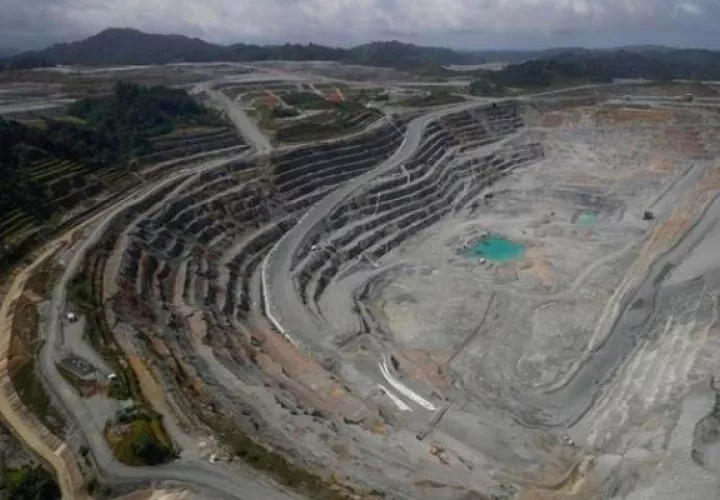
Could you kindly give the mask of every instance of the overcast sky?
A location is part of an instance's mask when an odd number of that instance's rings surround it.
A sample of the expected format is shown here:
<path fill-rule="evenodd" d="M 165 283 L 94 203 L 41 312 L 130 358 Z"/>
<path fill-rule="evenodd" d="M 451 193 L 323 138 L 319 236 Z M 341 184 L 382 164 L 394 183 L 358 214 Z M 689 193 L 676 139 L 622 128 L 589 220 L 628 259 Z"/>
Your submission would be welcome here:
<path fill-rule="evenodd" d="M 381 39 L 396 39 L 422 44 L 444 45 L 462 48 L 536 48 L 577 45 L 602 47 L 632 44 L 660 44 L 720 49 L 720 0 L 0 0 L 0 53 L 12 49 L 38 48 L 54 42 L 80 39 L 109 27 L 132 27 L 154 33 L 179 33 L 221 43 L 307 41 L 340 45 L 348 45 Z"/>

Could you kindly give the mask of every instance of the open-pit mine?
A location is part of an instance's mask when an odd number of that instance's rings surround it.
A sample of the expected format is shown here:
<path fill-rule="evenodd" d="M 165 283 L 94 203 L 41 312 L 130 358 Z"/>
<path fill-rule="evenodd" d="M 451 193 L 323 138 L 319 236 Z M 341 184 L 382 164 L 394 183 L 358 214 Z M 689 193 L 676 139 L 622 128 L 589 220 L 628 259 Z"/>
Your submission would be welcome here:
<path fill-rule="evenodd" d="M 239 104 L 247 91 L 281 100 L 308 75 L 285 81 L 274 73 L 274 90 L 252 73 L 235 86 L 223 80 L 198 84 L 194 93 L 228 113 L 249 150 L 168 169 L 117 199 L 38 256 L 62 261 L 63 271 L 52 285 L 42 315 L 39 371 L 72 430 L 66 440 L 76 460 L 80 446 L 93 458 L 101 484 L 171 483 L 203 491 L 210 498 L 384 498 L 420 500 L 556 499 L 697 500 L 720 498 L 720 398 L 714 374 L 720 363 L 718 319 L 720 216 L 720 103 L 711 98 L 689 101 L 652 94 L 653 86 L 610 85 L 504 99 L 465 98 L 463 102 L 424 108 L 366 112 L 349 133 L 295 144 L 273 141 Z M 94 370 L 112 380 L 123 368 L 133 375 L 148 404 L 159 414 L 178 455 L 175 461 L 150 468 L 118 462 L 108 421 L 128 404 L 102 394 L 81 394 L 62 372 L 75 369 L 79 378 Z M 81 333 L 90 313 L 73 302 L 81 282 L 94 303 L 92 326 L 109 332 L 102 354 Z M 78 492 L 83 473 L 54 462 L 63 487 Z M 308 478 L 284 477 L 272 459 L 308 473 Z M 241 451 L 247 439 L 268 454 Z M 79 321 L 68 321 L 67 310 L 79 310 Z M 121 362 L 107 365 L 108 353 Z"/>

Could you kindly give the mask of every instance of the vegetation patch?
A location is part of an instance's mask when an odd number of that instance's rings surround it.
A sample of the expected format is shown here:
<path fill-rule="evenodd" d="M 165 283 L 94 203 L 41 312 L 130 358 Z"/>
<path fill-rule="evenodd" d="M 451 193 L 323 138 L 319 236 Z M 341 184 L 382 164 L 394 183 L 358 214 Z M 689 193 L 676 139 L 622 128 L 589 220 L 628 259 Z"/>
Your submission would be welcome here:
<path fill-rule="evenodd" d="M 528 61 L 518 64 L 512 64 L 499 71 L 480 69 L 471 71 L 455 72 L 456 76 L 462 76 L 474 78 L 470 85 L 469 90 L 472 95 L 498 96 L 540 89 L 545 90 L 594 83 L 608 83 L 612 81 L 612 72 L 601 66 L 588 61 L 556 59 L 541 59 Z"/>
<path fill-rule="evenodd" d="M 52 475 L 40 466 L 33 466 L 27 465 L 20 468 L 11 468 L 3 471 L 4 482 L 0 486 L 0 497 L 9 500 L 58 500 L 62 497 L 60 490 Z"/>
<path fill-rule="evenodd" d="M 81 274 L 77 275 L 68 285 L 68 298 L 85 317 L 85 337 L 93 347 L 103 358 L 114 371 L 116 378 L 109 383 L 107 396 L 114 399 L 123 400 L 133 399 L 137 401 L 143 401 L 143 397 L 134 373 L 127 363 L 123 358 L 123 351 L 117 343 L 107 323 L 101 301 L 99 297 L 99 287 L 89 273 L 97 265 L 93 257 L 86 261 L 86 266 Z M 92 266 L 89 270 L 88 265 Z"/>
<path fill-rule="evenodd" d="M 301 114 L 296 108 L 290 107 L 285 107 L 280 106 L 272 108 L 271 115 L 272 118 L 279 119 L 299 116 Z"/>
<path fill-rule="evenodd" d="M 380 112 L 369 109 L 360 104 L 351 102 L 333 104 L 333 110 L 325 112 L 278 126 L 274 136 L 278 141 L 290 143 L 295 142 L 307 142 L 325 139 L 360 130 L 368 125 L 381 116 Z"/>
<path fill-rule="evenodd" d="M 149 148 L 148 139 L 154 136 L 171 133 L 180 123 L 200 125 L 222 125 L 223 123 L 218 116 L 194 100 L 183 90 L 164 87 L 141 87 L 133 84 L 118 82 L 112 95 L 101 98 L 77 101 L 69 109 L 69 114 L 83 120 L 92 130 L 98 130 L 119 157 L 120 163 L 129 164 L 138 153 L 147 152 Z M 91 162 L 102 162 L 103 158 L 92 157 Z"/>
<path fill-rule="evenodd" d="M 80 378 L 60 364 L 56 364 L 58 371 L 65 380 L 84 398 L 90 397 L 100 391 L 99 383 L 95 380 L 87 380 Z"/>
<path fill-rule="evenodd" d="M 282 95 L 283 101 L 289 105 L 302 110 L 323 109 L 331 109 L 335 106 L 334 103 L 315 93 L 311 92 L 293 92 Z"/>
<path fill-rule="evenodd" d="M 156 151 L 152 139 L 181 127 L 211 127 L 216 129 L 227 126 L 216 113 L 200 105 L 184 91 L 165 87 L 143 87 L 119 82 L 110 96 L 78 101 L 69 108 L 70 117 L 59 119 L 46 119 L 41 126 L 30 126 L 0 118 L 0 176 L 3 188 L 0 192 L 0 212 L 6 215 L 0 223 L 0 264 L 11 265 L 41 238 L 43 232 L 50 232 L 59 224 L 59 214 L 84 203 L 107 188 L 119 188 L 138 181 L 131 173 L 141 159 L 163 150 L 161 146 Z M 237 136 L 222 137 L 218 145 L 237 144 Z M 176 147 L 171 149 L 171 155 L 184 156 L 188 151 Z"/>
<path fill-rule="evenodd" d="M 161 418 L 155 415 L 150 410 L 145 409 L 136 411 L 132 416 L 121 417 L 117 423 L 108 425 L 105 434 L 108 442 L 116 458 L 127 465 L 136 466 L 152 466 L 169 462 L 176 459 L 179 455 L 165 433 Z"/>
<path fill-rule="evenodd" d="M 8 359 L 8 371 L 11 382 L 24 406 L 36 416 L 52 433 L 59 437 L 64 437 L 66 426 L 63 415 L 53 406 L 39 375 L 36 358 L 42 343 L 38 338 L 39 316 L 35 303 L 24 296 L 18 300 L 15 306 L 13 329 L 11 333 L 10 348 Z"/>
<path fill-rule="evenodd" d="M 162 423 L 162 417 L 153 410 L 150 402 L 145 400 L 135 373 L 124 358 L 122 349 L 117 343 L 106 320 L 101 298 L 102 280 L 102 258 L 96 253 L 91 253 L 86 260 L 83 271 L 68 284 L 68 298 L 86 318 L 86 336 L 93 347 L 114 370 L 116 378 L 109 383 L 107 396 L 116 399 L 124 404 L 130 403 L 132 407 L 122 409 L 116 423 L 107 425 L 106 437 L 116 457 L 128 465 L 154 465 L 174 460 L 178 454 Z"/>
<path fill-rule="evenodd" d="M 445 105 L 457 103 L 465 101 L 465 98 L 460 95 L 442 91 L 434 91 L 423 95 L 413 96 L 398 102 L 399 105 L 410 107 L 421 107 Z"/>
<path fill-rule="evenodd" d="M 26 284 L 26 290 L 31 292 L 38 297 L 47 297 L 51 294 L 53 285 L 60 277 L 64 269 L 53 261 L 50 258 L 45 265 L 44 265 L 29 277 Z"/>

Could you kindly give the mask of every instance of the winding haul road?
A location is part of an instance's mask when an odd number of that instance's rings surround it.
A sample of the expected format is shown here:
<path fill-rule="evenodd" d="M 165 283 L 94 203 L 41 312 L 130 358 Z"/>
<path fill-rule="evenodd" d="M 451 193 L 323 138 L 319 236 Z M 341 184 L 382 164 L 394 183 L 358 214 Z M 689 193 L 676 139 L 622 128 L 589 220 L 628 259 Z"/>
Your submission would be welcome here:
<path fill-rule="evenodd" d="M 483 106 L 477 102 L 471 101 L 462 104 L 433 111 L 416 118 L 408 124 L 404 141 L 395 153 L 387 160 L 369 171 L 348 181 L 343 185 L 309 208 L 296 225 L 283 235 L 262 262 L 262 278 L 265 312 L 277 330 L 294 343 L 313 345 L 316 339 L 325 337 L 324 325 L 317 322 L 308 312 L 299 295 L 288 279 L 291 274 L 293 257 L 315 233 L 321 229 L 325 219 L 329 215 L 358 190 L 376 178 L 411 159 L 419 147 L 426 128 L 434 121 L 445 115 Z"/>
<path fill-rule="evenodd" d="M 122 464 L 114 456 L 105 439 L 103 430 L 97 423 L 87 402 L 78 395 L 58 372 L 56 364 L 56 354 L 62 349 L 61 318 L 66 306 L 68 283 L 76 273 L 87 251 L 102 235 L 114 216 L 133 204 L 141 200 L 164 185 L 189 174 L 185 172 L 170 177 L 145 192 L 129 197 L 102 215 L 103 219 L 74 251 L 67 264 L 65 271 L 53 290 L 52 301 L 46 328 L 46 338 L 39 356 L 39 365 L 41 373 L 65 411 L 70 416 L 89 446 L 104 479 L 113 483 L 135 483 L 145 481 L 172 481 L 191 484 L 216 493 L 221 497 L 243 500 L 267 499 L 276 500 L 285 500 L 302 498 L 289 492 L 285 492 L 277 485 L 249 471 L 236 470 L 230 471 L 204 462 L 188 463 L 174 463 L 153 467 L 133 467 Z"/>

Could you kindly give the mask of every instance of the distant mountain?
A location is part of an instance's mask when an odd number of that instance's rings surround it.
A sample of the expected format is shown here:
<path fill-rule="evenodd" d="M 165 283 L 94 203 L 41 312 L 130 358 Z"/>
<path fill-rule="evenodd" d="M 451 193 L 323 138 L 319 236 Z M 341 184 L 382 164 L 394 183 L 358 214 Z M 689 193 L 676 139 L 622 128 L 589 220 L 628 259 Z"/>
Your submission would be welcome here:
<path fill-rule="evenodd" d="M 447 48 L 418 46 L 397 41 L 377 41 L 346 49 L 313 44 L 256 45 L 252 44 L 221 45 L 179 35 L 148 34 L 134 29 L 110 28 L 82 41 L 54 45 L 42 50 L 22 53 L 0 61 L 0 68 L 26 68 L 65 64 L 100 65 L 123 64 L 152 64 L 178 62 L 205 62 L 224 61 L 247 62 L 271 60 L 320 60 L 421 71 L 429 75 L 453 75 L 444 66 L 462 64 L 474 65 L 490 62 L 513 62 L 503 73 L 498 71 L 493 79 L 499 82 L 526 81 L 546 81 L 560 74 L 575 78 L 584 73 L 592 80 L 623 77 L 720 79 L 720 52 L 691 49 L 677 49 L 652 45 L 628 47 L 617 49 L 586 49 L 578 47 L 555 48 L 535 51 L 499 50 L 460 51 Z M 546 61 L 539 64 L 527 64 L 533 61 Z M 464 76 L 474 76 L 465 72 Z M 480 70 L 477 75 L 484 76 Z"/>
<path fill-rule="evenodd" d="M 179 35 L 164 35 L 148 34 L 132 29 L 111 28 L 103 31 L 98 34 L 81 41 L 57 44 L 39 51 L 23 53 L 10 59 L 31 59 L 44 60 L 54 64 L 91 64 L 95 65 L 112 64 L 148 64 L 162 62 L 187 61 L 215 61 L 221 57 L 221 47 L 196 38 L 190 38 Z"/>
<path fill-rule="evenodd" d="M 437 65 L 460 64 L 469 64 L 480 62 L 476 54 L 471 52 L 462 53 L 448 48 L 426 47 L 394 41 L 377 41 L 355 47 L 348 50 L 348 58 L 358 64 L 388 66 L 408 66 L 433 64 Z"/>
<path fill-rule="evenodd" d="M 224 61 L 247 62 L 271 60 L 321 60 L 413 70 L 424 67 L 439 67 L 452 64 L 477 64 L 489 62 L 519 62 L 535 57 L 547 56 L 560 52 L 579 51 L 585 49 L 554 49 L 546 51 L 462 51 L 439 47 L 428 47 L 394 41 L 375 41 L 348 49 L 329 47 L 312 43 L 308 44 L 259 45 L 245 44 L 221 45 L 179 35 L 150 34 L 127 28 L 109 28 L 91 37 L 77 42 L 56 44 L 42 50 L 20 53 L 0 62 L 0 67 L 22 68 L 64 64 L 100 65 L 123 64 L 155 64 L 177 62 L 205 62 Z"/>
<path fill-rule="evenodd" d="M 245 44 L 221 45 L 179 35 L 151 34 L 128 28 L 109 28 L 91 37 L 77 42 L 56 44 L 44 49 L 19 53 L 0 53 L 0 68 L 8 65 L 14 68 L 20 68 L 64 64 L 102 65 L 115 64 L 152 64 L 178 62 L 203 62 L 226 61 L 248 62 L 271 60 L 328 60 L 367 65 L 413 68 L 425 65 L 476 64 L 498 60 L 514 62 L 526 59 L 530 53 L 526 51 L 488 51 L 484 52 L 458 51 L 447 48 L 427 47 L 394 41 L 377 41 L 347 49 L 329 47 L 311 43 L 306 45 L 302 44 L 263 45 Z"/>
<path fill-rule="evenodd" d="M 244 61 L 283 60 L 331 60 L 370 65 L 393 66 L 400 65 L 413 66 L 431 63 L 441 64 L 447 61 L 460 61 L 468 58 L 450 49 L 415 46 L 395 41 L 375 42 L 350 49 L 333 48 L 311 43 L 306 45 L 298 44 L 268 45 L 264 46 L 249 44 L 219 45 L 180 35 L 147 34 L 137 30 L 124 28 L 110 28 L 82 41 L 54 45 L 42 50 L 23 53 L 10 58 L 7 62 L 11 67 L 37 65 L 75 64 L 94 65 L 121 64 L 146 64 L 180 62 Z"/>

